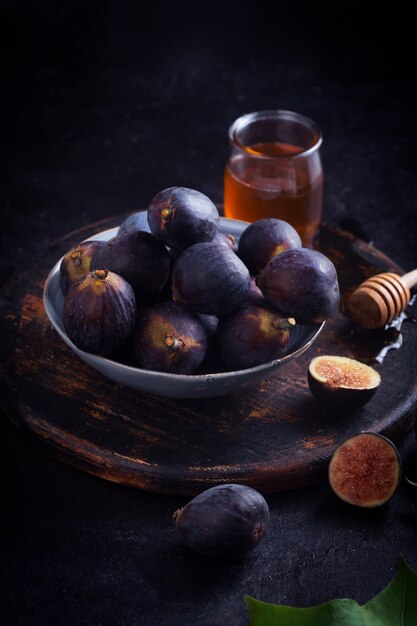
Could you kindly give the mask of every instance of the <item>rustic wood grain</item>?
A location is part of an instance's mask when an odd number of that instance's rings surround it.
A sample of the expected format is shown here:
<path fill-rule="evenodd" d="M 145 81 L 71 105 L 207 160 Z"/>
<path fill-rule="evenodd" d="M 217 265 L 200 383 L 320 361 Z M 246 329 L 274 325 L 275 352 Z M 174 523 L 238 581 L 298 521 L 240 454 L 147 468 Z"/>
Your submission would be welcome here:
<path fill-rule="evenodd" d="M 191 495 L 220 482 L 242 482 L 267 493 L 313 483 L 325 479 L 328 461 L 336 445 L 346 437 L 365 430 L 383 433 L 397 441 L 412 426 L 417 404 L 417 352 L 415 348 L 417 325 L 405 322 L 401 330 L 403 341 L 400 349 L 389 351 L 382 364 L 375 363 L 374 356 L 397 331 L 358 332 L 343 312 L 346 302 L 356 286 L 366 278 L 382 271 L 402 272 L 398 266 L 377 250 L 345 232 L 323 226 L 315 245 L 336 264 L 344 297 L 340 312 L 330 320 L 312 348 L 304 355 L 280 369 L 273 376 L 242 393 L 208 400 L 173 400 L 136 392 L 106 379 L 77 358 L 53 330 L 44 312 L 42 294 L 44 282 L 53 264 L 74 244 L 97 232 L 117 225 L 126 216 L 119 216 L 78 230 L 59 240 L 37 257 L 30 266 L 12 276 L 0 292 L 0 376 L 1 406 L 16 425 L 27 429 L 47 445 L 55 456 L 83 470 L 109 480 L 156 492 Z M 325 409 L 311 394 L 307 386 L 306 374 L 309 361 L 318 354 L 336 354 L 354 357 L 374 365 L 382 376 L 382 385 L 372 400 L 360 410 L 342 412 Z"/>

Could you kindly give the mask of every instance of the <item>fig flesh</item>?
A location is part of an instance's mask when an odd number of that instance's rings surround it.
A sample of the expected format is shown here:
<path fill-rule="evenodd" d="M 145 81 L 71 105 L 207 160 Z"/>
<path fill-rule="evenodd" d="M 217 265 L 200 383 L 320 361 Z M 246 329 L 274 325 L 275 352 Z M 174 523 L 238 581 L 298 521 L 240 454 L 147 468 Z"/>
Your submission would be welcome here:
<path fill-rule="evenodd" d="M 199 367 L 205 356 L 207 345 L 207 334 L 201 321 L 197 316 L 180 305 L 173 302 L 164 302 L 153 305 L 139 314 L 137 325 L 134 336 L 134 351 L 139 364 L 146 369 L 181 374 L 191 374 Z"/>
<path fill-rule="evenodd" d="M 85 276 L 90 270 L 91 260 L 95 252 L 104 245 L 103 241 L 90 240 L 79 243 L 66 253 L 61 262 L 60 267 L 60 284 L 62 292 L 66 295 L 70 287 L 81 278 Z"/>
<path fill-rule="evenodd" d="M 178 302 L 197 312 L 221 316 L 235 309 L 244 299 L 249 289 L 250 277 L 248 270 L 235 253 L 226 246 L 211 242 L 206 242 L 192 245 L 182 253 L 175 263 L 172 274 L 173 299 Z"/>
<path fill-rule="evenodd" d="M 295 324 L 295 320 L 281 318 L 277 311 L 266 305 L 260 305 L 244 302 L 240 307 L 220 320 L 216 336 L 221 357 L 228 367 L 235 369 L 243 369 L 257 366 L 281 357 L 287 352 L 290 336 L 290 330 Z"/>
<path fill-rule="evenodd" d="M 135 325 L 137 309 L 133 290 L 129 283 L 120 276 L 107 270 L 96 270 L 89 272 L 86 276 L 70 287 L 64 302 L 63 323 L 69 338 L 81 350 L 104 356 L 108 356 L 121 349 L 132 333 Z"/>
<path fill-rule="evenodd" d="M 334 265 L 325 255 L 315 250 L 304 248 L 285 251 L 271 259 L 257 277 L 257 284 L 266 300 L 286 317 L 294 317 L 298 323 L 303 324 L 321 323 L 330 317 L 338 305 L 340 296 L 337 273 Z"/>
<path fill-rule="evenodd" d="M 182 187 L 172 187 L 159 192 L 153 199 L 148 209 L 147 215 L 149 227 L 154 236 L 169 247 L 183 250 L 194 244 L 205 241 L 211 241 L 215 237 L 220 219 L 217 208 L 206 195 L 196 190 Z"/>
<path fill-rule="evenodd" d="M 379 374 L 375 369 L 356 360 L 346 357 L 325 355 L 313 358 L 309 365 L 307 378 L 309 387 L 313 395 L 324 404 L 332 408 L 356 408 L 364 405 L 374 396 L 380 384 L 381 379 Z"/>
<path fill-rule="evenodd" d="M 237 253 L 248 268 L 251 274 L 258 274 L 272 258 L 287 250 L 302 247 L 302 242 L 300 237 L 295 228 L 285 221 L 274 218 L 265 218 L 256 221 L 249 225 L 243 232 L 239 240 Z"/>
<path fill-rule="evenodd" d="M 118 235 L 105 243 L 105 245 L 99 248 L 94 255 L 91 262 L 91 269 L 105 268 L 120 275 L 131 284 L 139 301 L 153 297 L 162 291 L 166 284 L 170 275 L 171 263 L 167 248 L 152 235 L 144 231 L 133 231 Z"/>
<path fill-rule="evenodd" d="M 199 554 L 214 558 L 234 558 L 242 556 L 256 546 L 265 534 L 269 523 L 269 507 L 261 494 L 248 486 L 235 484 L 226 484 L 213 487 L 201 493 L 192 500 L 183 508 L 175 512 L 174 517 L 176 528 L 181 538 L 187 546 Z"/>
<path fill-rule="evenodd" d="M 360 433 L 344 441 L 334 452 L 329 465 L 329 479 L 330 485 L 335 494 L 347 503 L 357 506 L 371 508 L 383 505 L 393 496 L 398 486 L 401 475 L 401 461 L 395 445 L 388 439 L 379 434 L 371 433 Z"/>

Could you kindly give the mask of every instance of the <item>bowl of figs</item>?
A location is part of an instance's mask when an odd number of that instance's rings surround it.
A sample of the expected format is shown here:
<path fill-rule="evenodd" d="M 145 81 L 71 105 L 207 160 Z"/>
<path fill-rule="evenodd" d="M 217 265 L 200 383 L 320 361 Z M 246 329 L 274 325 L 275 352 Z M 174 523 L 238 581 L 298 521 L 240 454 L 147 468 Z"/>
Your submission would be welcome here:
<path fill-rule="evenodd" d="M 202 398 L 234 393 L 269 376 L 280 367 L 299 356 L 311 346 L 338 305 L 340 296 L 336 269 L 327 257 L 318 251 L 304 247 L 295 229 L 282 219 L 266 218 L 250 223 L 220 217 L 217 207 L 206 195 L 196 190 L 182 187 L 171 187 L 158 192 L 146 210 L 131 214 L 121 222 L 119 227 L 104 231 L 74 245 L 53 267 L 45 283 L 44 306 L 51 323 L 64 342 L 83 360 L 100 373 L 116 382 L 139 391 L 172 398 Z"/>

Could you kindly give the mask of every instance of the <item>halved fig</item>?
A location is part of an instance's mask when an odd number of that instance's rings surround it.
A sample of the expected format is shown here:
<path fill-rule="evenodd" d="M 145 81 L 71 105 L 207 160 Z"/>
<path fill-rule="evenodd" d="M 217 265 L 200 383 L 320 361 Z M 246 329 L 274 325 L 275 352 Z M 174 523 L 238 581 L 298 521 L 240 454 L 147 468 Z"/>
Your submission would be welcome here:
<path fill-rule="evenodd" d="M 328 471 L 330 485 L 335 494 L 347 503 L 362 507 L 372 508 L 385 504 L 394 494 L 398 486 L 401 475 L 401 462 L 399 454 L 394 444 L 384 436 L 374 433 L 364 432 L 349 438 L 339 445 L 335 451 L 330 462 Z"/>
<path fill-rule="evenodd" d="M 379 373 L 371 367 L 351 358 L 340 356 L 322 355 L 312 359 L 308 369 L 308 385 L 313 395 L 319 400 L 331 408 L 352 408 L 362 406 L 370 400 L 377 390 L 381 379 Z"/>

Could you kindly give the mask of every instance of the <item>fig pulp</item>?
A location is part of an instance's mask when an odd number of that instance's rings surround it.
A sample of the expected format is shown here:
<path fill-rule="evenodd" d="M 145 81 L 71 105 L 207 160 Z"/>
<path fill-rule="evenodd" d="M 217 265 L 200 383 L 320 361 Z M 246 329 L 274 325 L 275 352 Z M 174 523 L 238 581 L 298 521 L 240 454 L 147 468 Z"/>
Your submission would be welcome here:
<path fill-rule="evenodd" d="M 332 262 L 323 254 L 315 250 L 303 248 L 286 251 L 271 259 L 257 277 L 257 284 L 266 300 L 286 317 L 294 317 L 299 324 L 311 324 L 323 322 L 330 317 L 338 305 L 340 298 L 338 280 L 336 270 Z"/>
<path fill-rule="evenodd" d="M 197 312 L 221 316 L 235 309 L 244 299 L 249 289 L 250 277 L 248 270 L 235 253 L 226 246 L 217 244 L 213 242 L 206 242 L 193 245 L 183 252 L 174 264 L 172 276 L 173 299 Z"/>
<path fill-rule="evenodd" d="M 150 229 L 156 238 L 168 246 L 182 250 L 194 244 L 205 241 L 211 241 L 215 237 L 220 218 L 217 208 L 207 196 L 195 190 L 182 187 L 172 187 L 159 192 L 153 199 L 148 209 L 147 217 Z"/>
<path fill-rule="evenodd" d="M 197 316 L 180 305 L 172 302 L 165 302 L 156 304 L 144 311 L 139 315 L 134 337 L 134 351 L 139 364 L 146 369 L 181 374 L 191 374 L 199 367 L 205 355 L 207 346 L 207 335 L 202 323 Z"/>
<path fill-rule="evenodd" d="M 329 479 L 331 488 L 341 499 L 350 504 L 369 508 L 383 505 L 393 496 L 399 484 L 401 473 L 401 464 L 398 452 L 393 443 L 383 436 L 372 433 L 362 433 L 346 440 L 335 450 L 329 465 Z"/>
<path fill-rule="evenodd" d="M 120 275 L 130 283 L 139 301 L 152 297 L 160 293 L 166 284 L 170 275 L 171 263 L 167 249 L 151 234 L 144 231 L 135 231 L 118 235 L 107 242 L 96 251 L 91 262 L 91 269 L 105 268 Z"/>
<path fill-rule="evenodd" d="M 262 306 L 245 302 L 237 309 L 220 320 L 216 336 L 221 357 L 228 366 L 234 369 L 241 369 L 254 367 L 283 356 L 286 352 L 289 344 L 290 330 L 295 324 L 295 320 L 281 318 L 277 311 L 266 305 Z"/>
<path fill-rule="evenodd" d="M 62 292 L 66 295 L 71 285 L 87 274 L 90 270 L 91 259 L 98 248 L 104 245 L 104 242 L 100 241 L 91 240 L 89 241 L 81 242 L 66 253 L 61 262 L 60 267 L 60 284 Z"/>
<path fill-rule="evenodd" d="M 63 314 L 63 323 L 69 338 L 81 350 L 104 356 L 108 356 L 120 349 L 132 333 L 135 325 L 136 317 L 136 302 L 132 287 L 120 276 L 107 270 L 97 270 L 89 272 L 86 276 L 70 287 L 65 299 Z"/>
<path fill-rule="evenodd" d="M 264 535 L 267 529 L 269 521 L 269 508 L 263 496 L 255 490 L 247 486 L 235 484 L 226 484 L 213 487 L 201 493 L 192 500 L 183 508 L 174 513 L 174 519 L 178 533 L 186 545 L 199 554 L 215 558 L 232 558 L 242 556 L 257 545 Z"/>
<path fill-rule="evenodd" d="M 278 255 L 287 250 L 302 247 L 302 241 L 296 230 L 288 223 L 282 220 L 271 218 L 265 218 L 254 222 L 247 227 L 243 232 L 239 240 L 237 253 L 248 268 L 251 274 L 258 274 L 273 257 Z"/>
<path fill-rule="evenodd" d="M 377 390 L 380 383 L 380 375 L 375 369 L 356 360 L 345 357 L 325 355 L 320 355 L 311 361 L 308 370 L 308 384 L 311 391 L 316 398 L 331 408 L 350 408 L 362 406 L 370 400 Z"/>

